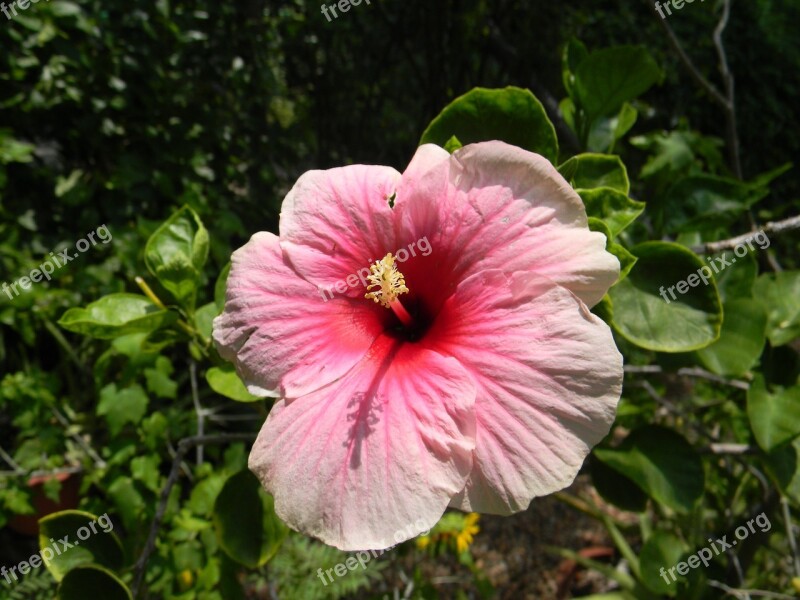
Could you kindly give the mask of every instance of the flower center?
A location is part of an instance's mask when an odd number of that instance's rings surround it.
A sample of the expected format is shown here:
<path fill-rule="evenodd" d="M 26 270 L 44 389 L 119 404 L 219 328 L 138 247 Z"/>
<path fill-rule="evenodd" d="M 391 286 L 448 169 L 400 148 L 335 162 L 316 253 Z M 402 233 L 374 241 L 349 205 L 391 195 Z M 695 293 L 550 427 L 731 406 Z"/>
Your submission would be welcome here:
<path fill-rule="evenodd" d="M 387 308 L 391 308 L 404 325 L 408 327 L 412 324 L 412 318 L 398 299 L 398 296 L 409 291 L 405 284 L 404 276 L 396 267 L 395 260 L 390 252 L 381 260 L 376 262 L 370 266 L 371 273 L 367 278 L 369 283 L 367 290 L 378 288 L 374 291 L 368 291 L 364 296 Z"/>

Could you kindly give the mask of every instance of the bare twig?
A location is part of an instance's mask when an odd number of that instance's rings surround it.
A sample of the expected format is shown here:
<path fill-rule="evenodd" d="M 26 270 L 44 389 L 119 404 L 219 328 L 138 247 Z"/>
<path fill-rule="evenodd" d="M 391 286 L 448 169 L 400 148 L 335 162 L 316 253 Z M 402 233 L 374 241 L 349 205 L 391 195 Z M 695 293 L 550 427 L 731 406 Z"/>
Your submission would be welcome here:
<path fill-rule="evenodd" d="M 82 436 L 76 433 L 70 433 L 69 430 L 72 424 L 56 407 L 52 407 L 52 412 L 61 425 L 63 426 L 67 434 L 80 445 L 87 454 L 94 462 L 96 468 L 101 469 L 105 468 L 107 464 L 83 438 Z"/>
<path fill-rule="evenodd" d="M 713 33 L 713 38 L 719 59 L 719 67 L 725 89 L 724 94 L 703 75 L 685 51 L 673 30 L 664 18 L 659 19 L 667 35 L 670 44 L 696 83 L 718 104 L 724 109 L 726 122 L 726 133 L 730 167 L 738 179 L 742 179 L 742 172 L 740 158 L 740 146 L 737 129 L 734 78 L 728 64 L 727 57 L 722 40 L 722 36 L 728 24 L 730 15 L 730 0 L 724 0 L 723 7 L 723 13 Z"/>
<path fill-rule="evenodd" d="M 700 378 L 709 380 L 724 385 L 744 390 L 749 390 L 750 384 L 746 381 L 725 378 L 712 373 L 700 368 L 682 368 L 675 372 L 678 376 Z M 625 373 L 636 374 L 647 374 L 651 373 L 655 374 L 666 373 L 659 365 L 647 365 L 643 366 L 633 365 L 625 365 L 624 368 Z"/>
<path fill-rule="evenodd" d="M 713 443 L 709 445 L 707 453 L 719 455 L 733 455 L 756 454 L 758 453 L 757 449 L 746 444 L 730 443 Z M 702 449 L 700 453 L 705 453 Z"/>
<path fill-rule="evenodd" d="M 722 16 L 713 34 L 713 38 L 720 62 L 719 66 L 725 87 L 727 99 L 726 112 L 726 128 L 728 141 L 729 157 L 732 169 L 737 179 L 742 179 L 742 174 L 738 133 L 735 106 L 735 92 L 734 77 L 730 70 L 726 54 L 722 40 L 722 36 L 729 21 L 730 13 L 730 0 L 724 0 Z"/>
<path fill-rule="evenodd" d="M 748 595 L 781 600 L 795 600 L 795 597 L 780 593 L 759 590 L 747 589 L 739 589 L 733 588 L 721 582 L 714 580 L 709 580 L 709 585 L 725 592 L 739 599 L 744 600 L 748 597 Z"/>
<path fill-rule="evenodd" d="M 793 558 L 793 565 L 796 577 L 800 577 L 800 557 L 794 533 L 794 528 L 792 524 L 789 503 L 785 496 L 781 496 L 780 503 L 781 501 L 782 511 L 787 531 L 787 535 Z"/>
<path fill-rule="evenodd" d="M 215 444 L 238 441 L 252 441 L 255 435 L 247 433 L 227 433 L 192 437 L 181 440 L 178 444 L 169 475 L 160 496 L 153 521 L 143 551 L 133 568 L 134 582 L 132 589 L 132 595 L 134 599 L 138 597 L 146 569 L 147 562 L 155 547 L 157 535 L 164 518 L 171 490 L 177 482 L 181 463 L 184 457 L 192 448 L 202 444 Z"/>
<path fill-rule="evenodd" d="M 692 247 L 691 250 L 698 254 L 712 254 L 720 252 L 724 250 L 730 250 L 752 239 L 755 234 L 762 232 L 767 235 L 778 235 L 795 230 L 800 229 L 800 215 L 775 222 L 770 222 L 761 227 L 759 231 L 755 231 L 737 236 L 733 238 L 708 243 Z"/>
<path fill-rule="evenodd" d="M 74 466 L 48 470 L 43 470 L 25 471 L 24 469 L 12 471 L 0 471 L 0 477 L 25 477 L 29 478 L 40 477 L 50 477 L 65 474 L 74 474 L 83 472 L 84 469 L 80 466 Z"/>
<path fill-rule="evenodd" d="M 707 79 L 702 74 L 685 51 L 682 46 L 676 35 L 665 18 L 659 20 L 665 30 L 670 44 L 688 71 L 690 75 L 701 88 L 708 93 L 714 101 L 727 110 L 728 101 L 716 87 Z"/>
<path fill-rule="evenodd" d="M 24 474 L 25 470 L 0 446 L 0 455 L 14 471 L 15 474 Z"/>
<path fill-rule="evenodd" d="M 205 432 L 205 417 L 206 413 L 200 403 L 198 390 L 196 362 L 190 359 L 189 364 L 190 378 L 193 404 L 196 413 L 197 425 L 197 436 L 203 436 Z M 196 447 L 196 462 L 199 467 L 203 463 L 203 445 L 199 443 Z"/>

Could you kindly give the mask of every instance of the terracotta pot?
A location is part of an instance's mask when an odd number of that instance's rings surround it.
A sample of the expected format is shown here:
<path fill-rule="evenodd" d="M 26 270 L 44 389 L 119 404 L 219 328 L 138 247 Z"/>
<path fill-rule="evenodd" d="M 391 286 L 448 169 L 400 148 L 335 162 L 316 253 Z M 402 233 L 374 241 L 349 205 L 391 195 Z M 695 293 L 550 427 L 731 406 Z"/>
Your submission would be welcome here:
<path fill-rule="evenodd" d="M 39 531 L 38 520 L 55 512 L 77 508 L 79 504 L 79 494 L 81 479 L 81 472 L 62 472 L 60 473 L 31 477 L 27 482 L 32 491 L 32 503 L 36 513 L 29 515 L 16 515 L 9 521 L 8 526 L 13 530 L 24 535 L 37 536 Z M 59 501 L 55 502 L 46 496 L 43 487 L 44 483 L 55 478 L 60 481 L 62 485 L 60 490 Z"/>

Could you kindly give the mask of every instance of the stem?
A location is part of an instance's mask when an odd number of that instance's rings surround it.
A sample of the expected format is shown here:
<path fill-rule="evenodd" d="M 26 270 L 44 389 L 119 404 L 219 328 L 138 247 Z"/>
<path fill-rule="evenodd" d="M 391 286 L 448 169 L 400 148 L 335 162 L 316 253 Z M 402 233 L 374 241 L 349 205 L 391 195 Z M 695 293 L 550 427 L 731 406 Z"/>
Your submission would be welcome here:
<path fill-rule="evenodd" d="M 146 565 L 150 556 L 155 548 L 157 534 L 164 518 L 171 490 L 177 481 L 182 460 L 188 451 L 193 447 L 199 444 L 216 444 L 235 441 L 253 441 L 254 434 L 236 433 L 228 434 L 219 434 L 186 438 L 179 442 L 176 453 L 173 459 L 172 467 L 165 486 L 162 490 L 145 546 L 133 569 L 134 573 L 134 581 L 132 589 L 132 595 L 134 599 L 138 597 L 144 577 Z"/>
<path fill-rule="evenodd" d="M 795 230 L 800 228 L 800 215 L 775 222 L 769 222 L 758 231 L 754 231 L 721 241 L 711 242 L 689 248 L 697 254 L 714 254 L 724 250 L 731 250 L 748 240 L 752 241 L 753 236 L 758 233 L 762 232 L 767 235 L 772 234 L 776 235 Z"/>

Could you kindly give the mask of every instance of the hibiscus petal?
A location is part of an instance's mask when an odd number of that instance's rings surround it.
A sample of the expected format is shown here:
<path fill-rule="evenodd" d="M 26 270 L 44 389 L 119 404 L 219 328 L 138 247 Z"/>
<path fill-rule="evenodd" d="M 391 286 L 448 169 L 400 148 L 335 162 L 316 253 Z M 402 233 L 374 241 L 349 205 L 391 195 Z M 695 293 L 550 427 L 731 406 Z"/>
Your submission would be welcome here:
<path fill-rule="evenodd" d="M 477 433 L 474 469 L 464 491 L 453 499 L 453 506 L 469 511 L 508 514 L 525 509 L 533 497 L 549 494 L 570 485 L 588 453 L 610 430 L 621 391 L 623 373 L 622 360 L 608 326 L 593 315 L 572 293 L 535 274 L 518 272 L 509 276 L 495 270 L 480 273 L 463 282 L 453 297 L 446 302 L 423 343 L 440 353 L 456 357 L 475 378 L 478 394 L 476 403 Z"/>
<path fill-rule="evenodd" d="M 248 243 L 233 254 L 231 271 L 228 278 L 225 311 L 213 321 L 213 336 L 221 356 L 236 364 L 239 373 L 252 393 L 261 395 L 281 386 L 283 396 L 296 397 L 327 385 L 352 369 L 367 353 L 373 342 L 383 330 L 385 315 L 367 301 L 338 298 L 325 302 L 316 287 L 303 279 L 284 261 L 278 237 L 270 233 L 256 233 Z"/>
<path fill-rule="evenodd" d="M 606 236 L 588 230 L 585 208 L 580 198 L 548 160 L 538 155 L 504 143 L 495 141 L 468 145 L 454 153 L 449 162 L 449 184 L 446 192 L 422 194 L 398 193 L 399 239 L 417 239 L 428 237 L 436 253 L 438 296 L 442 302 L 452 293 L 459 282 L 485 269 L 501 269 L 508 273 L 519 271 L 533 271 L 547 277 L 570 290 L 590 306 L 597 303 L 618 278 L 619 261 L 605 250 Z M 413 180 L 416 186 L 432 190 L 441 189 L 443 166 L 438 165 Z M 405 177 L 399 188 L 406 189 Z"/>
<path fill-rule="evenodd" d="M 396 250 L 394 231 L 394 217 L 388 201 L 394 194 L 401 175 L 391 167 L 356 165 L 322 171 L 311 171 L 302 175 L 283 202 L 279 227 L 282 247 L 292 265 L 303 278 L 327 290 L 363 269 L 368 273 L 369 264 Z M 349 288 L 342 293 L 351 297 L 364 296 L 364 286 L 351 284 Z"/>
<path fill-rule="evenodd" d="M 249 466 L 274 497 L 277 514 L 291 527 L 344 550 L 383 549 L 429 530 L 442 515 L 453 495 L 462 489 L 471 468 L 474 445 L 474 386 L 470 376 L 455 359 L 385 337 L 380 338 L 363 362 L 335 384 L 288 403 L 281 401 L 274 406 L 251 452 Z"/>

